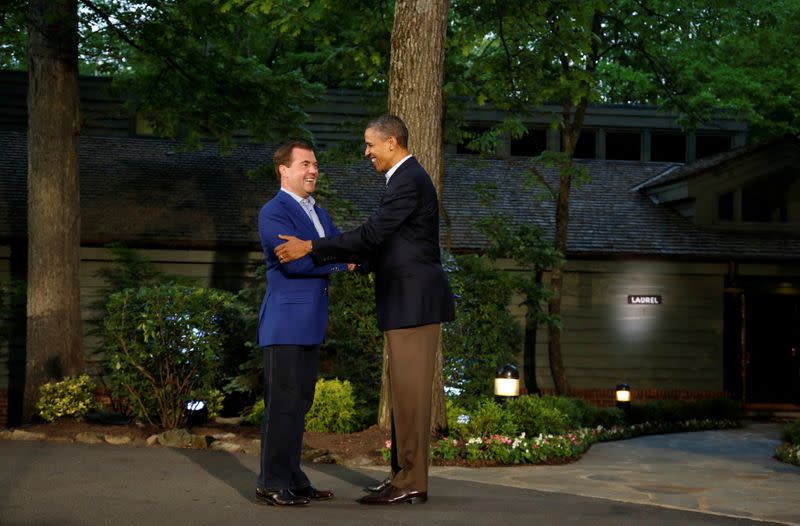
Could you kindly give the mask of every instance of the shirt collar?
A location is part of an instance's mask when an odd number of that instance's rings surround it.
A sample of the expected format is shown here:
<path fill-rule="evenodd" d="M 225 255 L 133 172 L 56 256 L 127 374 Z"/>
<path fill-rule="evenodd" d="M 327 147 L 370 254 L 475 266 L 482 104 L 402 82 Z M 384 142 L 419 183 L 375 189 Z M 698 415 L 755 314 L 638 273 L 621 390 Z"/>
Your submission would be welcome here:
<path fill-rule="evenodd" d="M 402 159 L 397 163 L 385 173 L 386 183 L 388 185 L 390 179 L 393 174 L 403 163 L 413 155 L 409 154 Z"/>
<path fill-rule="evenodd" d="M 315 201 L 312 195 L 307 196 L 309 197 L 303 198 L 290 191 L 286 189 L 281 187 L 280 190 L 288 194 L 299 203 L 302 205 L 307 203 L 314 207 Z"/>

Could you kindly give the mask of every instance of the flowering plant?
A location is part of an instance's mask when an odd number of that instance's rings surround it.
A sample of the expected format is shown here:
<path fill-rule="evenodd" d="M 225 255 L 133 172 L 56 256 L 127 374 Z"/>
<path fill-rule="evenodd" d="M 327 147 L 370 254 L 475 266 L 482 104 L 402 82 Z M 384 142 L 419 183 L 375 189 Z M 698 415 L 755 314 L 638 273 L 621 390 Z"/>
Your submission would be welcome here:
<path fill-rule="evenodd" d="M 784 443 L 776 448 L 775 454 L 775 458 L 783 462 L 800 466 L 800 445 L 793 445 L 789 443 Z"/>
<path fill-rule="evenodd" d="M 629 426 L 621 426 L 585 428 L 570 430 L 562 434 L 539 434 L 535 436 L 527 436 L 524 432 L 514 437 L 497 434 L 471 437 L 465 440 L 447 437 L 438 440 L 431 445 L 430 456 L 434 463 L 461 461 L 470 464 L 537 464 L 562 463 L 576 460 L 596 442 L 624 439 L 649 434 L 729 428 L 739 426 L 738 422 L 727 420 L 713 420 L 707 419 L 668 423 L 647 422 Z M 389 460 L 390 456 L 389 449 L 391 444 L 388 440 L 382 452 L 384 460 Z M 800 447 L 794 446 L 794 458 L 797 459 Z"/>

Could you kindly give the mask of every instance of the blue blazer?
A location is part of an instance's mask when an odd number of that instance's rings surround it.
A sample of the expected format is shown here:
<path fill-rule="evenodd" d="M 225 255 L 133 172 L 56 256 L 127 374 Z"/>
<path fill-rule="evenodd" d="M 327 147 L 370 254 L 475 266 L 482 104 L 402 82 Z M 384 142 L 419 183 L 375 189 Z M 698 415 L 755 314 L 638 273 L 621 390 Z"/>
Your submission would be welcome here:
<path fill-rule="evenodd" d="M 311 219 L 299 203 L 290 194 L 279 190 L 275 197 L 263 206 L 259 214 L 259 233 L 267 269 L 266 273 L 267 287 L 260 310 L 258 325 L 258 345 L 315 345 L 323 342 L 326 332 L 328 320 L 328 274 L 347 269 L 347 264 L 334 264 L 316 265 L 310 256 L 285 264 L 280 263 L 274 253 L 275 247 L 286 241 L 278 238 L 279 234 L 293 235 L 302 239 L 319 239 L 318 234 Z M 327 236 L 336 235 L 340 233 L 325 210 L 315 206 L 315 210 Z"/>

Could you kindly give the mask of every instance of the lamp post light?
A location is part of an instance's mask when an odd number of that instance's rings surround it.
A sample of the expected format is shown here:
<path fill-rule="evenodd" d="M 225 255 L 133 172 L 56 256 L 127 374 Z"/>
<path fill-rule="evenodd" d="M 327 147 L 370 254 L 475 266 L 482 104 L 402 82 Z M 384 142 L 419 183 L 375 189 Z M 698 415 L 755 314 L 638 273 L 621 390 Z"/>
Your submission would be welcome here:
<path fill-rule="evenodd" d="M 518 368 L 511 364 L 506 364 L 499 368 L 495 377 L 494 388 L 495 399 L 502 402 L 510 398 L 519 397 L 520 387 L 520 379 Z"/>
<path fill-rule="evenodd" d="M 616 407 L 620 409 L 625 413 L 626 417 L 630 416 L 631 406 L 631 394 L 629 385 L 626 383 L 621 383 L 616 386 L 615 395 L 616 403 Z"/>
<path fill-rule="evenodd" d="M 189 427 L 202 425 L 208 418 L 209 414 L 206 402 L 205 401 L 199 400 L 192 400 L 187 402 L 185 411 L 187 419 L 187 424 Z"/>

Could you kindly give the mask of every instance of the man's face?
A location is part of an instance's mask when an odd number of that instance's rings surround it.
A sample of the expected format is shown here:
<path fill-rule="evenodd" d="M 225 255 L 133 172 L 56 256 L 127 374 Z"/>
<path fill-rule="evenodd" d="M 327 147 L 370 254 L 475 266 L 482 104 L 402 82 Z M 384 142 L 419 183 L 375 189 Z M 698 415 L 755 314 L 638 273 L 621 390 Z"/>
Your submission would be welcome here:
<path fill-rule="evenodd" d="M 291 166 L 280 165 L 279 169 L 281 177 L 281 186 L 286 189 L 299 196 L 305 198 L 314 191 L 318 176 L 318 165 L 314 152 L 309 150 L 298 148 L 293 148 L 292 153 Z"/>
<path fill-rule="evenodd" d="M 393 159 L 396 140 L 392 137 L 384 137 L 378 131 L 373 128 L 367 128 L 364 134 L 364 138 L 366 146 L 364 154 L 372 163 L 377 172 L 383 173 L 387 172 L 393 165 Z"/>

